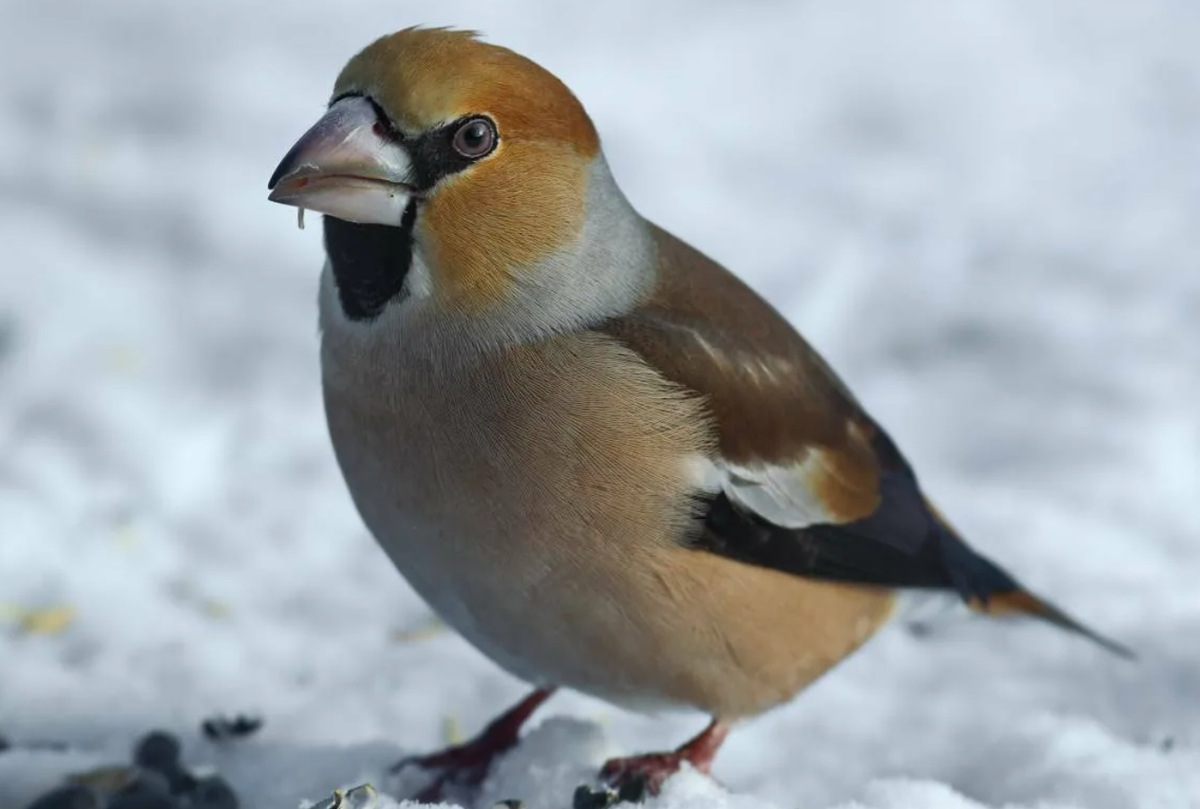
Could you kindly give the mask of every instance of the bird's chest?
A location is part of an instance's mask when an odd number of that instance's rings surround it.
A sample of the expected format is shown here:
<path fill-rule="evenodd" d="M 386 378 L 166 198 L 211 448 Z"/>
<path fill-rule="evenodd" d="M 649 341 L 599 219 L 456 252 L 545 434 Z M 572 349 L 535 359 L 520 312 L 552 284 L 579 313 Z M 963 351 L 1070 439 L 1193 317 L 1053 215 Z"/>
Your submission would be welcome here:
<path fill-rule="evenodd" d="M 475 642 L 500 615 L 521 610 L 520 600 L 549 572 L 555 548 L 543 545 L 556 526 L 555 509 L 571 487 L 569 476 L 543 475 L 544 461 L 570 448 L 540 446 L 521 441 L 522 419 L 517 404 L 497 401 L 493 394 L 508 384 L 488 368 L 443 367 L 433 370 L 417 366 L 396 385 L 385 379 L 364 380 L 361 387 L 338 387 L 327 384 L 325 394 L 328 423 L 337 458 L 358 511 L 378 542 L 413 587 L 441 616 Z"/>
<path fill-rule="evenodd" d="M 596 336 L 578 336 L 467 362 L 436 365 L 394 356 L 351 374 L 325 355 L 325 402 L 331 437 L 354 502 L 371 532 L 412 586 L 445 620 L 488 655 L 520 677 L 568 682 L 586 680 L 589 648 L 602 648 L 595 639 L 622 633 L 628 614 L 618 586 L 638 571 L 637 557 L 649 548 L 673 544 L 692 511 L 686 460 L 701 450 L 703 438 L 693 404 L 674 395 L 633 356 Z"/>

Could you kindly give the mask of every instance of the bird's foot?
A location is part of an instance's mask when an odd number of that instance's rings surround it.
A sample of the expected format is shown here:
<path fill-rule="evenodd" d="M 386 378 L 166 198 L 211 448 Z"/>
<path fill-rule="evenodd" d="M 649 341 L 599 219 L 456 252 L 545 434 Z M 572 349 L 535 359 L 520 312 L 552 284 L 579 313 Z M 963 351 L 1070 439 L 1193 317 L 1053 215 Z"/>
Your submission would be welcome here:
<path fill-rule="evenodd" d="M 614 803 L 627 801 L 636 802 L 659 793 L 666 780 L 687 764 L 700 772 L 708 774 L 715 754 L 728 733 L 726 726 L 714 720 L 703 732 L 674 751 L 611 759 L 601 767 L 600 780 L 610 788 L 598 792 L 582 787 L 576 792 L 573 809 L 601 809 Z"/>
<path fill-rule="evenodd" d="M 435 803 L 444 800 L 450 790 L 475 792 L 483 782 L 496 758 L 516 746 L 521 728 L 535 710 L 553 693 L 553 689 L 539 689 L 488 725 L 478 736 L 468 742 L 429 754 L 406 757 L 392 766 L 391 773 L 397 773 L 412 766 L 435 773 L 432 780 L 410 799 L 425 803 Z"/>
<path fill-rule="evenodd" d="M 626 799 L 639 800 L 643 797 L 657 795 L 665 781 L 680 770 L 685 762 L 691 764 L 701 771 L 707 773 L 709 768 L 707 763 L 697 763 L 690 760 L 684 752 L 673 751 L 612 759 L 605 763 L 600 772 L 601 780 L 621 793 L 637 792 L 637 797 L 627 797 Z"/>

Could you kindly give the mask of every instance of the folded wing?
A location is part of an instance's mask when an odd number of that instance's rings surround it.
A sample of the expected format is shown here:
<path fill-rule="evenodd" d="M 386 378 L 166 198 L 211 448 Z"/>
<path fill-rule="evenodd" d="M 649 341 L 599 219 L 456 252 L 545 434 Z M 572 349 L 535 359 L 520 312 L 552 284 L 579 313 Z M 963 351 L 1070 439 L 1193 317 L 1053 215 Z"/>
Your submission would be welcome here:
<path fill-rule="evenodd" d="M 694 540 L 695 549 L 797 575 L 871 586 L 942 589 L 956 592 L 972 609 L 991 614 L 1022 613 L 1036 616 L 1083 635 L 1122 655 L 1129 651 L 1087 629 L 1050 604 L 1028 592 L 1007 572 L 970 548 L 928 503 L 910 466 L 886 432 L 873 421 L 824 361 L 770 305 L 716 263 L 659 229 L 660 277 L 654 296 L 634 313 L 606 323 L 603 330 L 634 350 L 669 379 L 705 398 L 717 433 L 717 450 L 707 461 L 701 495 L 705 501 L 704 529 Z"/>

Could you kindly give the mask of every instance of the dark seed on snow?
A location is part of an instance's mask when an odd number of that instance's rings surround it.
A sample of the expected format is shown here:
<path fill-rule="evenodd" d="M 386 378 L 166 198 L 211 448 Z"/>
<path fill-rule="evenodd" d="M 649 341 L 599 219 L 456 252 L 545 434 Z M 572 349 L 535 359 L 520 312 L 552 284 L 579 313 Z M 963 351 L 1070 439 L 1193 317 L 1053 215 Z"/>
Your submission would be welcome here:
<path fill-rule="evenodd" d="M 202 724 L 202 731 L 206 737 L 213 741 L 222 741 L 228 739 L 246 737 L 256 732 L 263 726 L 262 718 L 238 715 L 231 719 L 224 717 L 215 717 L 205 720 Z"/>
<path fill-rule="evenodd" d="M 594 789 L 586 785 L 580 785 L 574 792 L 572 803 L 573 809 L 605 809 L 616 802 L 616 793 L 607 789 Z"/>
<path fill-rule="evenodd" d="M 195 786 L 190 795 L 189 805 L 195 809 L 238 809 L 239 803 L 236 795 L 228 783 L 218 775 L 197 779 Z"/>
<path fill-rule="evenodd" d="M 59 787 L 43 794 L 28 805 L 27 809 L 99 809 L 100 803 L 96 792 L 87 786 L 72 784 Z"/>
<path fill-rule="evenodd" d="M 178 768 L 181 749 L 179 740 L 173 735 L 164 731 L 155 730 L 145 735 L 136 743 L 133 754 L 134 762 L 141 767 L 164 773 Z"/>

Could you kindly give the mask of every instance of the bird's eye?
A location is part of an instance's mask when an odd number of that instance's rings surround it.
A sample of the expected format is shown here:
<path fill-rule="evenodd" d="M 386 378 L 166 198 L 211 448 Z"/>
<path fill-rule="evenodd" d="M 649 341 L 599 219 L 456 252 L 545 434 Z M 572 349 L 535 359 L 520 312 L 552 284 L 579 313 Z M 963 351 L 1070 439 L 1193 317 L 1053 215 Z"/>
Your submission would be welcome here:
<path fill-rule="evenodd" d="M 490 121 L 484 118 L 472 118 L 461 125 L 454 134 L 452 143 L 455 150 L 464 157 L 472 159 L 477 159 L 486 155 L 492 151 L 496 142 L 496 133 Z"/>

